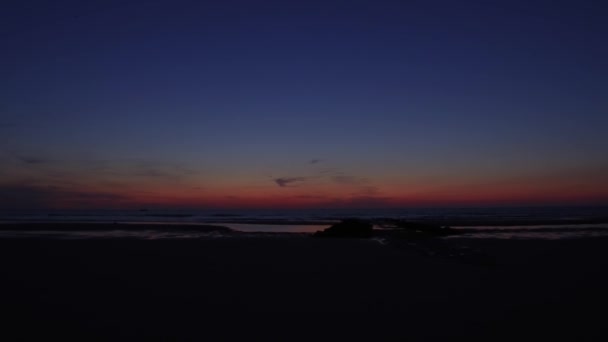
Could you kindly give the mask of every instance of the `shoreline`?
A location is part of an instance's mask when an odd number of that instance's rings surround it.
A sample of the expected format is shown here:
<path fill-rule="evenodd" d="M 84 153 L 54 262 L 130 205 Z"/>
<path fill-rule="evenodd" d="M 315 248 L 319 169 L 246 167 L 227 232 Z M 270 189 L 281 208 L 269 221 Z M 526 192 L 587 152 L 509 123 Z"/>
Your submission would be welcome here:
<path fill-rule="evenodd" d="M 82 223 L 73 222 L 63 223 L 59 222 L 29 223 L 0 223 L 0 239 L 72 239 L 76 240 L 93 239 L 118 239 L 123 238 L 149 240 L 160 239 L 197 239 L 275 237 L 284 236 L 301 237 L 312 237 L 315 233 L 329 227 L 322 225 L 271 225 L 227 224 L 221 225 L 203 224 L 133 223 L 112 223 L 92 222 Z M 552 240 L 598 238 L 608 237 L 608 225 L 594 224 L 592 225 L 524 226 L 466 227 L 456 227 L 444 233 L 438 234 L 421 232 L 411 229 L 382 228 L 381 226 L 375 226 L 367 238 L 383 244 L 390 242 L 394 244 L 443 239 L 467 240 L 474 239 L 529 240 Z"/>

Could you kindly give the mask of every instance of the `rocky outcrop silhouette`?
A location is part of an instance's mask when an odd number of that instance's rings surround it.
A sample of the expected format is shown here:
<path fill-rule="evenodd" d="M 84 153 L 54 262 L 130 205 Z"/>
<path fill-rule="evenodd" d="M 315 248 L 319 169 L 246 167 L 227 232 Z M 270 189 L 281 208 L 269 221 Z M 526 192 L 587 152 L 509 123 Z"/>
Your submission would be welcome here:
<path fill-rule="evenodd" d="M 314 235 L 314 237 L 338 237 L 361 238 L 368 238 L 372 236 L 373 232 L 373 226 L 370 222 L 362 220 L 352 219 L 346 219 L 339 223 L 335 224 L 328 228 L 322 231 L 317 231 Z"/>

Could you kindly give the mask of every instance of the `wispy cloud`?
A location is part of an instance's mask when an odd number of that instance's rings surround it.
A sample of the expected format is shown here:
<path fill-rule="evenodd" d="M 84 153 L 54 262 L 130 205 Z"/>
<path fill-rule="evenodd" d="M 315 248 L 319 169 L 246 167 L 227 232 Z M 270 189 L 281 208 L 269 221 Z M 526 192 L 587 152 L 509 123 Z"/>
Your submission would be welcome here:
<path fill-rule="evenodd" d="M 391 199 L 390 197 L 372 196 L 354 196 L 343 202 L 349 206 L 358 207 L 383 207 L 389 205 Z"/>
<path fill-rule="evenodd" d="M 317 158 L 313 159 L 312 158 L 309 162 L 309 164 L 318 164 L 322 162 L 324 160 Z"/>
<path fill-rule="evenodd" d="M 306 181 L 306 177 L 279 177 L 281 178 L 276 178 L 272 180 L 280 187 L 284 187 L 293 186 L 294 183 L 297 183 Z"/>
<path fill-rule="evenodd" d="M 362 186 L 353 194 L 356 196 L 373 196 L 377 195 L 380 191 L 379 191 L 378 187 L 374 186 Z"/>
<path fill-rule="evenodd" d="M 38 165 L 47 164 L 53 162 L 52 160 L 48 159 L 30 156 L 16 156 L 16 157 L 21 163 L 31 165 Z"/>
<path fill-rule="evenodd" d="M 294 196 L 294 198 L 299 199 L 311 199 L 316 200 L 323 199 L 323 200 L 327 199 L 327 196 L 321 195 L 317 195 L 311 194 L 309 195 L 302 195 Z"/>
<path fill-rule="evenodd" d="M 335 199 L 327 203 L 327 206 L 332 207 L 360 208 L 367 208 L 384 207 L 389 206 L 392 200 L 390 197 L 372 196 L 366 196 L 362 195 L 360 196 L 353 196 L 345 198 Z"/>
<path fill-rule="evenodd" d="M 87 191 L 55 186 L 42 186 L 27 184 L 10 184 L 8 185 L 0 185 L 0 208 L 9 209 L 46 209 L 60 207 L 111 207 L 129 200 L 122 195 L 113 193 L 105 193 L 93 191 Z"/>
<path fill-rule="evenodd" d="M 142 168 L 134 171 L 133 175 L 139 177 L 151 178 L 158 179 L 176 181 L 181 178 L 181 174 L 177 172 L 172 172 L 172 171 L 160 168 L 146 167 L 147 168 Z"/>
<path fill-rule="evenodd" d="M 41 179 L 54 178 L 69 178 L 75 175 L 86 175 L 89 177 L 95 177 L 99 179 L 123 179 L 132 181 L 136 180 L 150 182 L 163 181 L 180 182 L 202 171 L 174 164 L 155 161 L 132 159 L 119 159 L 115 160 L 95 159 L 70 159 L 52 158 L 37 155 L 20 153 L 9 153 L 7 157 L 13 162 L 28 169 L 28 172 L 34 172 L 38 173 Z"/>

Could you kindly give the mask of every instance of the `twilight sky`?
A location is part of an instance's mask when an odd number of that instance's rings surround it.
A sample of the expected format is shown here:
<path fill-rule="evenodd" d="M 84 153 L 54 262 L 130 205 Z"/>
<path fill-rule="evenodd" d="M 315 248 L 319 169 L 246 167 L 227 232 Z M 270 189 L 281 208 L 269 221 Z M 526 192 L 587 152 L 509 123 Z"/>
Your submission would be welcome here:
<path fill-rule="evenodd" d="M 608 5 L 602 1 L 517 0 L 505 1 L 355 1 L 177 1 L 7 1 L 0 14 L 0 208 L 77 208 L 342 207 L 552 204 L 608 204 Z"/>

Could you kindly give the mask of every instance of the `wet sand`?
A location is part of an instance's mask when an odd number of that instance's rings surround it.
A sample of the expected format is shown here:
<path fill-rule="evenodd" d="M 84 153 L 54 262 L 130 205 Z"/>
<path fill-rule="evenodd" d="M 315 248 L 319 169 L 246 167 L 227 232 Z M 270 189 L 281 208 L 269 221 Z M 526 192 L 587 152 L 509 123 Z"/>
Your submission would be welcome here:
<path fill-rule="evenodd" d="M 330 340 L 442 341 L 453 338 L 484 341 L 541 340 L 606 340 L 608 333 L 605 321 L 608 298 L 608 239 L 579 239 L 552 241 L 526 240 L 505 241 L 460 239 L 386 242 L 354 239 L 318 239 L 299 235 L 266 235 L 194 240 L 93 239 L 89 240 L 0 239 L 0 268 L 2 272 L 0 311 L 4 317 L 0 337 L 2 341 L 21 340 L 75 339 L 91 341 L 140 340 L 287 340 L 291 341 Z"/>

